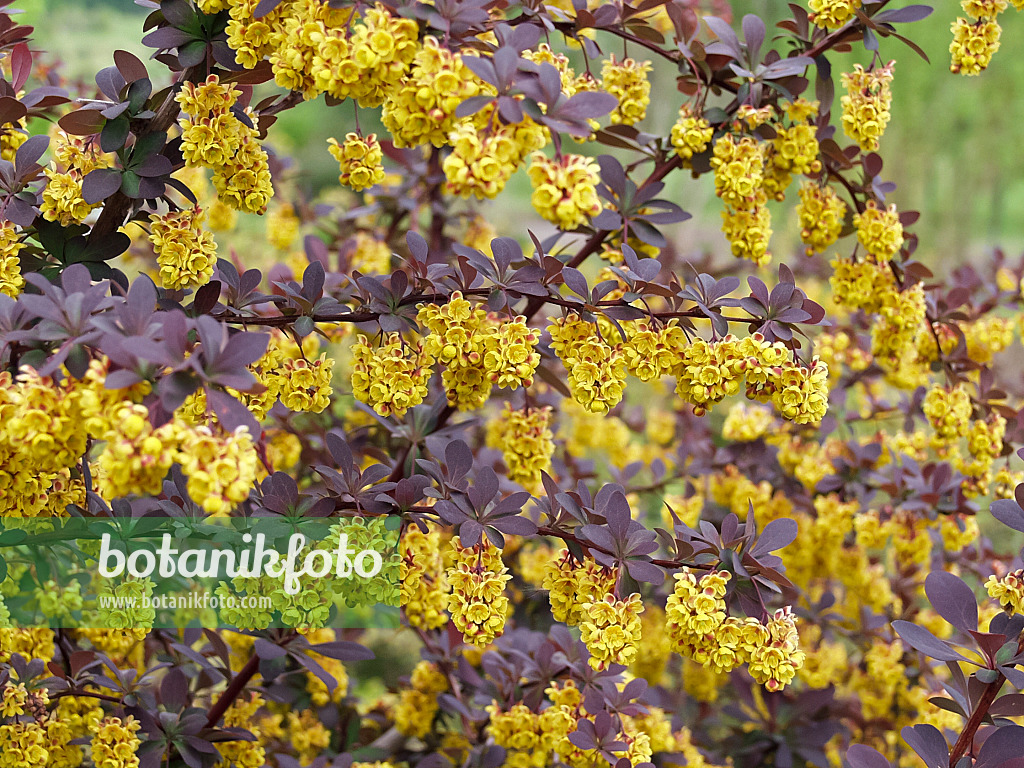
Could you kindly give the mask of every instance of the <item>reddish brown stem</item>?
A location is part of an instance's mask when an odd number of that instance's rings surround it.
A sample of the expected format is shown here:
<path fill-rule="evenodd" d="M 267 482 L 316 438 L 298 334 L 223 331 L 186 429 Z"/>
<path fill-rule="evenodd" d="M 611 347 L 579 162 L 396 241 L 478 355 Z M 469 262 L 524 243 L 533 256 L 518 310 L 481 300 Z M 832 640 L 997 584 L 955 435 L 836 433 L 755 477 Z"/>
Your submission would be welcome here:
<path fill-rule="evenodd" d="M 955 768 L 957 763 L 971 748 L 977 731 L 981 725 L 1005 680 L 1005 676 L 999 672 L 997 679 L 987 685 L 965 725 L 951 751 L 949 763 L 950 768 Z M 1024 635 L 1018 641 L 1017 653 L 1024 651 Z"/>
<path fill-rule="evenodd" d="M 258 670 L 259 658 L 254 652 L 240 671 L 237 673 L 220 697 L 209 711 L 206 726 L 211 728 L 218 723 L 231 705 L 239 696 L 248 682 L 252 679 Z"/>

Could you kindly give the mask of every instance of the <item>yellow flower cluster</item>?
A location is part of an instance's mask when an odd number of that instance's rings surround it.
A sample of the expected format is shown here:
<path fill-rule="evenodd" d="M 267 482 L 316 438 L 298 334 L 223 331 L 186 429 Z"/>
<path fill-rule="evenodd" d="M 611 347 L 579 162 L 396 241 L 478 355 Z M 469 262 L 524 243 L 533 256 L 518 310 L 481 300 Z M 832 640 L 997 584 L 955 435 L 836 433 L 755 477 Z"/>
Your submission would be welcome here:
<path fill-rule="evenodd" d="M 688 343 L 677 325 L 667 325 L 654 332 L 644 323 L 626 324 L 627 339 L 611 347 L 596 331 L 595 326 L 573 315 L 553 321 L 549 328 L 553 349 L 566 368 L 570 390 L 576 400 L 592 413 L 606 413 L 622 399 L 627 370 L 647 382 L 668 374 L 676 376 L 676 393 L 702 415 L 727 396 L 738 393 L 746 379 L 746 397 L 772 403 L 784 417 L 801 424 L 818 424 L 827 409 L 828 366 L 816 357 L 809 367 L 793 363 L 785 346 L 778 342 L 769 345 L 759 334 L 741 340 L 731 336 L 709 342 L 699 338 Z"/>
<path fill-rule="evenodd" d="M 493 108 L 483 113 L 489 115 L 488 124 L 482 129 L 474 121 L 464 120 L 455 127 L 447 139 L 453 150 L 442 163 L 446 179 L 445 191 L 464 198 L 474 196 L 478 199 L 492 199 L 503 190 L 507 182 L 529 154 L 542 148 L 548 142 L 545 129 L 528 117 L 517 123 L 504 123 Z"/>
<path fill-rule="evenodd" d="M 28 140 L 29 136 L 26 130 L 26 123 L 25 118 L 21 118 L 20 120 L 0 126 L 0 158 L 9 162 L 14 162 L 18 148 Z"/>
<path fill-rule="evenodd" d="M 228 728 L 240 728 L 251 732 L 256 739 L 251 741 L 227 741 L 219 743 L 218 747 L 222 760 L 217 764 L 218 768 L 229 768 L 233 766 L 240 768 L 262 768 L 266 761 L 266 751 L 261 741 L 262 734 L 256 716 L 258 712 L 266 703 L 258 693 L 252 693 L 248 698 L 240 697 L 234 701 L 224 714 L 224 726 Z"/>
<path fill-rule="evenodd" d="M 770 212 L 766 206 L 767 192 L 765 185 L 765 164 L 768 159 L 771 145 L 749 136 L 737 137 L 730 133 L 722 136 L 715 142 L 711 164 L 715 174 L 715 193 L 726 203 L 722 213 L 724 234 L 730 242 L 733 255 L 750 260 L 759 265 L 766 264 L 770 259 L 768 247 L 772 233 Z"/>
<path fill-rule="evenodd" d="M 602 208 L 596 189 L 600 180 L 599 167 L 592 158 L 567 153 L 551 160 L 539 152 L 534 154 L 528 172 L 532 187 L 531 203 L 541 217 L 564 230 L 574 230 L 588 223 L 590 219 L 599 214 Z"/>
<path fill-rule="evenodd" d="M 308 764 L 324 753 L 331 743 L 331 731 L 326 727 L 317 713 L 308 709 L 297 712 L 293 709 L 287 711 L 285 719 L 285 727 L 287 734 L 287 739 L 297 753 L 298 759 L 301 764 Z"/>
<path fill-rule="evenodd" d="M 262 214 L 274 192 L 269 171 L 267 152 L 259 145 L 256 129 L 245 124 L 231 111 L 240 93 L 232 84 L 222 85 L 217 75 L 210 75 L 202 84 L 186 82 L 176 98 L 187 119 L 181 119 L 182 133 L 181 151 L 188 165 L 210 168 L 214 173 L 212 181 L 220 200 L 236 210 Z M 249 120 L 256 121 L 256 116 L 248 109 L 246 113 Z"/>
<path fill-rule="evenodd" d="M 922 409 L 935 431 L 934 440 L 938 446 L 948 445 L 964 436 L 971 427 L 972 404 L 968 393 L 961 383 L 952 388 L 948 388 L 935 385 L 927 393 L 922 404 Z"/>
<path fill-rule="evenodd" d="M 425 355 L 420 344 L 409 344 L 397 333 L 391 333 L 380 347 L 371 347 L 366 337 L 360 334 L 353 345 L 352 380 L 353 394 L 358 400 L 371 406 L 381 416 L 395 415 L 401 417 L 411 408 L 422 402 L 427 393 L 427 383 L 431 373 L 429 357 Z"/>
<path fill-rule="evenodd" d="M 1000 48 L 1001 26 L 994 18 L 983 18 L 973 21 L 959 17 L 951 26 L 953 38 L 950 44 L 951 63 L 950 68 L 951 73 L 969 76 L 978 75 L 988 67 L 992 57 Z"/>
<path fill-rule="evenodd" d="M 806 122 L 817 115 L 819 104 L 802 98 L 785 105 L 785 114 L 793 124 L 788 128 L 779 124 L 775 126 L 776 135 L 771 144 L 767 167 L 764 172 L 764 188 L 766 195 L 779 201 L 784 200 L 786 190 L 791 183 L 793 174 L 815 174 L 821 170 L 821 163 L 818 158 L 820 150 L 816 125 Z"/>
<path fill-rule="evenodd" d="M 235 52 L 236 59 L 244 68 L 251 69 L 273 51 L 272 40 L 282 27 L 286 12 L 290 4 L 281 3 L 271 11 L 257 19 L 253 17 L 259 0 L 228 0 L 230 15 L 226 30 L 228 37 L 227 42 Z M 219 6 L 225 4 L 225 0 L 208 0 Z"/>
<path fill-rule="evenodd" d="M 24 366 L 15 379 L 8 371 L 0 372 L 0 515 L 8 517 L 65 516 L 68 503 L 84 503 L 84 486 L 80 479 L 71 479 L 69 470 L 76 466 L 85 452 L 88 435 L 83 427 L 85 419 L 81 401 L 82 382 L 67 378 L 58 383 L 49 377 L 42 377 L 32 367 Z"/>
<path fill-rule="evenodd" d="M 448 604 L 448 610 L 456 627 L 462 632 L 465 642 L 479 646 L 486 646 L 503 633 L 509 607 L 509 600 L 504 592 L 506 583 L 512 578 L 501 559 L 501 552 L 485 536 L 480 543 L 473 547 L 463 547 L 458 535 L 451 540 L 452 565 L 447 569 L 447 580 L 451 588 Z"/>
<path fill-rule="evenodd" d="M 0 292 L 13 298 L 20 294 L 24 286 L 25 282 L 22 274 L 19 253 L 26 246 L 20 239 L 20 234 L 13 224 L 4 221 L 0 227 Z"/>
<path fill-rule="evenodd" d="M 270 209 L 265 220 L 267 239 L 268 243 L 278 250 L 288 250 L 298 235 L 301 222 L 295 211 L 294 206 L 290 203 L 285 202 Z"/>
<path fill-rule="evenodd" d="M 567 736 L 576 726 L 577 720 L 573 708 L 565 704 L 555 704 L 536 714 L 526 704 L 515 704 L 507 711 L 502 711 L 496 701 L 485 708 L 490 717 L 486 729 L 487 733 L 497 745 L 507 750 L 505 765 L 509 768 L 542 768 L 551 764 L 552 752 L 568 741 Z"/>
<path fill-rule="evenodd" d="M 162 215 L 151 214 L 151 232 L 149 239 L 156 251 L 161 286 L 169 290 L 180 290 L 198 288 L 208 283 L 214 271 L 217 247 L 211 232 L 201 227 L 206 215 L 197 204 L 193 209 L 167 213 Z"/>
<path fill-rule="evenodd" d="M 446 678 L 433 664 L 425 660 L 418 662 L 412 673 L 409 687 L 402 690 L 399 701 L 394 712 L 395 725 L 398 731 L 404 735 L 422 739 L 430 730 L 431 724 L 439 708 L 436 696 L 449 688 Z"/>
<path fill-rule="evenodd" d="M 772 235 L 770 210 L 764 205 L 757 205 L 750 208 L 733 208 L 727 205 L 722 212 L 723 225 L 722 231 L 730 243 L 731 252 L 735 257 L 749 259 L 759 266 L 766 264 L 770 261 L 769 244 Z"/>
<path fill-rule="evenodd" d="M 327 39 L 315 48 L 311 69 L 317 87 L 336 98 L 354 98 L 363 107 L 378 107 L 406 73 L 417 52 L 418 26 L 414 20 L 396 17 L 380 3 L 366 10 L 361 21 L 353 25 L 347 39 L 340 33 L 341 29 L 329 29 Z M 345 15 L 352 13 L 346 8 Z"/>
<path fill-rule="evenodd" d="M 581 319 L 578 315 L 573 314 L 567 317 L 555 319 L 547 328 L 552 340 L 551 345 L 557 356 L 561 359 L 566 370 L 569 388 L 575 400 L 592 413 L 606 413 L 621 401 L 625 388 L 627 366 L 621 343 L 612 345 L 599 335 L 595 325 Z"/>
<path fill-rule="evenodd" d="M 71 168 L 66 172 L 58 172 L 54 166 L 44 170 L 47 181 L 42 194 L 41 214 L 48 221 L 55 221 L 65 227 L 83 221 L 93 208 L 82 198 L 82 187 L 83 173 Z"/>
<path fill-rule="evenodd" d="M 642 625 L 640 615 L 645 610 L 639 593 L 633 593 L 625 600 L 618 600 L 611 594 L 593 602 L 583 604 L 580 624 L 581 638 L 590 653 L 589 663 L 595 669 L 605 669 L 610 664 L 630 665 L 637 655 L 641 638 Z"/>
<path fill-rule="evenodd" d="M 800 202 L 796 208 L 801 228 L 801 239 L 807 247 L 807 255 L 822 253 L 837 241 L 841 233 L 848 208 L 832 187 L 820 185 L 812 181 L 806 181 L 799 189 Z"/>
<path fill-rule="evenodd" d="M 924 328 L 926 319 L 926 307 L 923 286 L 918 283 L 908 289 L 898 292 L 891 290 L 884 295 L 884 300 L 872 329 L 872 353 L 880 366 L 886 371 L 893 383 L 908 388 L 916 387 L 926 374 L 922 368 L 916 343 Z"/>
<path fill-rule="evenodd" d="M 124 719 L 113 717 L 105 718 L 94 727 L 91 743 L 91 757 L 96 767 L 109 768 L 138 768 L 139 762 L 137 752 L 141 742 L 137 734 L 141 726 L 130 714 Z"/>
<path fill-rule="evenodd" d="M 339 183 L 356 191 L 361 191 L 380 183 L 386 177 L 382 163 L 383 153 L 375 133 L 363 137 L 354 132 L 348 132 L 343 143 L 339 144 L 335 138 L 328 138 L 329 152 L 338 161 L 340 168 Z"/>
<path fill-rule="evenodd" d="M 887 209 L 880 209 L 874 201 L 869 201 L 864 211 L 854 216 L 854 223 L 859 241 L 867 251 L 880 263 L 890 260 L 898 253 L 904 241 L 903 230 L 895 204 L 890 205 Z"/>
<path fill-rule="evenodd" d="M 406 527 L 400 541 L 401 562 L 400 571 L 400 601 L 409 625 L 416 628 L 435 629 L 447 624 L 448 618 L 445 612 L 448 590 L 441 552 L 441 538 L 439 530 L 431 530 L 425 533 L 414 523 Z"/>
<path fill-rule="evenodd" d="M 617 61 L 614 54 L 602 64 L 601 88 L 618 99 L 618 106 L 611 112 L 610 119 L 612 124 L 634 125 L 644 119 L 650 99 L 650 83 L 647 75 L 652 69 L 650 61 L 639 62 L 627 57 L 621 62 Z"/>
<path fill-rule="evenodd" d="M 715 142 L 711 164 L 715 172 L 715 193 L 730 207 L 748 210 L 761 203 L 764 166 L 768 155 L 769 145 L 751 136 L 738 137 L 731 132 L 722 136 Z"/>
<path fill-rule="evenodd" d="M 1019 569 L 1008 573 L 1000 579 L 991 574 L 985 584 L 986 589 L 990 597 L 999 601 L 1002 607 L 1009 613 L 1024 613 L 1024 570 Z"/>
<path fill-rule="evenodd" d="M 862 0 L 809 0 L 809 7 L 811 11 L 810 20 L 819 27 L 825 29 L 836 29 L 841 27 L 854 17 L 856 10 L 861 7 Z"/>
<path fill-rule="evenodd" d="M 730 409 L 722 428 L 722 435 L 726 440 L 741 442 L 752 442 L 766 435 L 774 422 L 771 412 L 764 408 L 740 403 Z"/>
<path fill-rule="evenodd" d="M 678 118 L 671 130 L 670 139 L 677 155 L 683 159 L 684 165 L 688 164 L 692 157 L 705 151 L 711 141 L 714 131 L 710 124 L 704 117 L 695 115 L 692 109 L 687 103 L 680 107 Z"/>
<path fill-rule="evenodd" d="M 866 312 L 877 313 L 886 301 L 886 297 L 896 292 L 894 276 L 888 264 L 869 258 L 862 261 L 847 260 L 838 257 L 831 262 L 834 274 L 829 278 L 835 304 L 853 309 L 862 309 Z"/>
<path fill-rule="evenodd" d="M 392 253 L 387 243 L 380 239 L 375 238 L 372 234 L 364 231 L 358 231 L 354 239 L 353 248 L 349 258 L 349 272 L 358 271 L 363 274 L 385 275 L 390 272 Z"/>
<path fill-rule="evenodd" d="M 325 410 L 329 404 L 332 391 L 332 379 L 335 360 L 322 353 L 317 359 L 310 361 L 304 358 L 285 359 L 272 375 L 277 378 L 280 400 L 289 410 L 305 412 L 319 413 Z"/>
<path fill-rule="evenodd" d="M 242 426 L 230 433 L 220 430 L 216 433 L 208 427 L 200 426 L 186 433 L 182 439 L 179 460 L 183 471 L 188 477 L 187 490 L 192 499 L 210 514 L 226 514 L 247 498 L 256 478 L 258 459 L 252 439 L 246 427 Z"/>
<path fill-rule="evenodd" d="M 654 329 L 646 320 L 629 321 L 621 324 L 626 334 L 626 343 L 622 345 L 622 352 L 626 360 L 629 373 L 642 381 L 652 381 L 672 373 L 678 361 L 677 352 L 678 348 L 686 343 L 685 335 L 674 319 Z"/>
<path fill-rule="evenodd" d="M 669 636 L 676 651 L 721 674 L 747 663 L 751 675 L 769 690 L 777 691 L 789 684 L 804 661 L 804 654 L 800 649 L 794 620 L 789 609 L 779 609 L 766 626 L 753 618 L 740 619 L 726 615 L 725 593 L 730 576 L 729 572 L 711 571 L 698 578 L 687 568 L 683 568 L 675 577 L 675 587 L 667 602 L 666 615 Z"/>
<path fill-rule="evenodd" d="M 105 435 L 106 444 L 98 459 L 97 490 L 104 499 L 112 499 L 132 494 L 158 496 L 162 491 L 163 480 L 178 456 L 179 446 L 183 436 L 181 428 L 173 421 L 156 428 L 150 422 L 148 409 L 141 404 L 123 403 L 114 411 L 109 431 Z"/>
<path fill-rule="evenodd" d="M 542 583 L 543 588 L 549 590 L 549 599 L 554 619 L 570 626 L 576 626 L 584 620 L 584 606 L 603 600 L 613 593 L 617 579 L 617 571 L 602 566 L 589 558 L 582 563 L 577 562 L 567 549 L 563 549 L 556 557 L 549 560 L 546 565 Z"/>
<path fill-rule="evenodd" d="M 435 360 L 445 366 L 441 378 L 450 403 L 462 410 L 476 410 L 485 403 L 494 384 L 513 389 L 531 384 L 541 356 L 534 350 L 539 338 L 537 332 L 527 327 L 523 316 L 503 321 L 472 304 L 457 290 L 445 305 L 425 304 L 420 307 L 417 318 L 431 333 L 423 339 L 423 352 L 428 360 Z"/>
<path fill-rule="evenodd" d="M 441 46 L 434 37 L 428 36 L 423 40 L 422 47 L 416 52 L 409 71 L 388 93 L 383 105 L 382 121 L 392 136 L 396 147 L 409 147 L 430 143 L 437 147 L 443 146 L 456 124 L 455 110 L 463 100 L 481 94 L 485 86 L 462 61 L 462 56 Z"/>
<path fill-rule="evenodd" d="M 895 61 L 883 66 L 866 72 L 860 64 L 856 64 L 853 73 L 844 73 L 841 79 L 847 92 L 841 99 L 843 111 L 842 118 L 843 129 L 847 136 L 855 141 L 863 151 L 877 151 L 879 147 L 879 140 L 884 132 L 891 116 L 890 109 L 892 97 L 891 86 Z"/>
<path fill-rule="evenodd" d="M 968 478 L 965 489 L 967 495 L 974 496 L 988 493 L 992 467 L 996 459 L 1003 451 L 1003 440 L 1006 430 L 1006 419 L 998 413 L 993 413 L 987 419 L 972 421 L 966 435 L 968 450 L 972 458 L 970 462 L 958 457 L 956 465 Z"/>
<path fill-rule="evenodd" d="M 0 768 L 43 768 L 49 765 L 50 754 L 48 749 L 49 743 L 48 735 L 44 726 L 37 722 L 17 722 L 0 725 Z"/>
<path fill-rule="evenodd" d="M 551 458 L 555 448 L 550 427 L 553 410 L 549 407 L 514 410 L 506 401 L 501 415 L 487 424 L 486 443 L 488 447 L 502 450 L 504 461 L 508 469 L 508 477 L 532 493 L 538 492 L 541 487 L 541 473 L 551 469 Z"/>

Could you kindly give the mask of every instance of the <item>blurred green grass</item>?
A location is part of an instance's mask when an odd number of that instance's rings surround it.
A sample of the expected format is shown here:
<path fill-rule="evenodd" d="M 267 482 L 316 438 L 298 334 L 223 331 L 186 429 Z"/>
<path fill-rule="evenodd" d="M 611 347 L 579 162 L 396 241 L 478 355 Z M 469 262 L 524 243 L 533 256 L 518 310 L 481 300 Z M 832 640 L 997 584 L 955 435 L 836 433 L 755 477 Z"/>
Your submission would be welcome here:
<path fill-rule="evenodd" d="M 900 27 L 931 57 L 930 65 L 894 38 L 881 40 L 881 58 L 897 60 L 892 119 L 879 151 L 886 163 L 884 177 L 899 184 L 892 198 L 902 210 L 920 209 L 923 218 L 915 229 L 920 238 L 920 257 L 937 266 L 964 263 L 999 244 L 1012 252 L 1024 246 L 1024 155 L 1018 150 L 1024 136 L 1024 101 L 1013 98 L 1018 83 L 1024 81 L 1024 15 L 1011 10 L 1001 15 L 1002 45 L 989 70 L 972 79 L 948 73 L 949 27 L 959 9 L 956 3 L 941 3 L 929 19 Z M 26 0 L 23 22 L 36 25 L 36 47 L 59 54 L 68 76 L 90 80 L 97 70 L 111 63 L 111 51 L 122 47 L 146 58 L 150 53 L 140 42 L 146 10 L 123 0 Z M 275 147 L 294 157 L 294 180 L 307 192 L 335 183 L 336 173 L 325 147 L 327 136 L 341 136 L 355 126 L 351 108 L 329 109 L 319 100 L 282 114 L 271 135 Z M 664 194 L 694 213 L 696 218 L 676 229 L 683 254 L 704 250 L 727 251 L 720 230 L 719 206 L 706 179 L 697 185 L 681 174 L 671 179 Z M 499 202 L 488 207 L 485 216 L 502 232 L 520 230 L 524 220 L 535 221 L 529 206 L 529 184 L 523 171 L 515 176 Z M 668 129 L 682 96 L 675 91 L 670 67 L 656 66 L 652 102 L 644 127 Z M 775 210 L 773 251 L 781 257 L 797 246 L 795 219 L 790 201 Z M 781 0 L 734 0 L 736 19 L 751 11 L 774 23 L 786 10 Z M 835 75 L 871 58 L 862 48 L 833 58 Z M 381 130 L 376 110 L 360 110 L 363 131 Z M 582 150 L 589 153 L 598 149 L 591 145 Z"/>

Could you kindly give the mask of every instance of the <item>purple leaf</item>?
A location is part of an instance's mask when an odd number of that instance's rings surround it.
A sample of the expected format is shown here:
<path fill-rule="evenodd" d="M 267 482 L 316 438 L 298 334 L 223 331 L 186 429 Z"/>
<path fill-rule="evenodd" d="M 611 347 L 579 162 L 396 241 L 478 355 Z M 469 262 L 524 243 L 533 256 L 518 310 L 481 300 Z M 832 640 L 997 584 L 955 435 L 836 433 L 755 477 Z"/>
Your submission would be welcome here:
<path fill-rule="evenodd" d="M 531 536 L 537 533 L 537 525 L 530 520 L 524 517 L 516 515 L 517 516 L 508 516 L 490 524 L 496 529 L 506 534 L 524 536 Z"/>
<path fill-rule="evenodd" d="M 769 522 L 761 533 L 755 545 L 751 550 L 751 555 L 765 554 L 783 548 L 788 545 L 796 538 L 799 529 L 796 521 L 789 518 L 782 518 Z"/>
<path fill-rule="evenodd" d="M 942 571 L 934 571 L 926 578 L 925 589 L 928 598 L 937 612 L 948 622 L 955 627 L 965 632 L 971 632 L 978 628 L 978 608 L 974 593 L 964 582 L 955 575 Z"/>
<path fill-rule="evenodd" d="M 1020 757 L 1024 751 L 1024 728 L 1017 725 L 1006 725 L 990 733 L 978 753 L 974 768 L 997 768 L 1006 761 Z"/>
<path fill-rule="evenodd" d="M 874 16 L 874 21 L 878 22 L 895 23 L 907 23 L 921 20 L 929 16 L 934 11 L 931 6 L 918 4 L 914 4 L 902 8 L 884 11 Z"/>
<path fill-rule="evenodd" d="M 904 740 L 921 758 L 929 768 L 948 768 L 949 758 L 949 748 L 947 742 L 938 729 L 931 725 L 919 724 L 912 727 L 907 726 L 902 729 L 901 734 Z"/>
<path fill-rule="evenodd" d="M 327 657 L 343 661 L 356 661 L 371 660 L 375 658 L 374 653 L 368 648 L 355 642 L 345 641 L 332 641 L 309 646 L 311 650 Z"/>
<path fill-rule="evenodd" d="M 1024 532 L 1024 511 L 1016 501 L 1009 499 L 999 499 L 992 502 L 990 506 L 990 511 L 995 518 L 1012 529 L 1019 531 Z"/>
<path fill-rule="evenodd" d="M 648 561 L 628 559 L 624 563 L 630 576 L 639 582 L 643 582 L 658 585 L 664 582 L 665 574 L 663 570 L 658 566 Z"/>
<path fill-rule="evenodd" d="M 847 760 L 850 764 L 851 768 L 891 768 L 891 764 L 882 754 L 872 747 L 860 744 L 855 744 L 848 749 L 846 754 Z"/>
<path fill-rule="evenodd" d="M 742 52 L 737 35 L 728 22 L 716 16 L 704 16 L 703 20 L 714 34 L 718 37 L 722 44 L 735 59 L 742 59 Z"/>
<path fill-rule="evenodd" d="M 568 288 L 585 300 L 589 300 L 590 296 L 589 288 L 586 279 L 578 269 L 566 266 L 562 271 L 563 281 Z"/>
<path fill-rule="evenodd" d="M 764 23 L 758 15 L 748 14 L 742 18 L 742 28 L 746 45 L 748 50 L 748 55 L 751 62 L 755 63 L 759 57 L 760 50 L 765 38 L 766 32 L 766 28 Z"/>
<path fill-rule="evenodd" d="M 892 626 L 902 640 L 912 647 L 932 658 L 942 661 L 966 661 L 965 657 L 953 649 L 946 643 L 933 635 L 927 628 L 906 621 L 898 620 L 893 622 Z"/>
<path fill-rule="evenodd" d="M 120 170 L 108 168 L 97 168 L 86 175 L 82 183 L 82 196 L 86 203 L 94 205 L 106 199 L 118 191 L 122 182 Z"/>
<path fill-rule="evenodd" d="M 574 95 L 563 104 L 557 108 L 557 116 L 562 119 L 575 120 L 595 119 L 603 116 L 615 109 L 618 104 L 617 98 L 608 92 L 585 92 Z"/>

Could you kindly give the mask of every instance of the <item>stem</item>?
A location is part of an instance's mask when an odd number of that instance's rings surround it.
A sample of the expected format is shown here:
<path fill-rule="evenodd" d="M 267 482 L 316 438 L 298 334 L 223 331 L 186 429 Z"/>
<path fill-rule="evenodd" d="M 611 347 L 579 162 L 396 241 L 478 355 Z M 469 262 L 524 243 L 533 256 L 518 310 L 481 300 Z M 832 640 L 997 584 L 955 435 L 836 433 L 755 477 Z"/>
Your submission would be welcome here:
<path fill-rule="evenodd" d="M 109 695 L 89 691 L 73 690 L 63 690 L 49 695 L 50 700 L 69 696 L 93 698 L 121 705 L 124 702 L 119 698 Z"/>
<path fill-rule="evenodd" d="M 254 653 L 237 674 L 210 710 L 207 718 L 206 727 L 212 727 L 219 722 L 227 710 L 242 692 L 245 686 L 256 674 L 259 664 L 259 657 Z"/>
<path fill-rule="evenodd" d="M 997 679 L 986 686 L 975 708 L 972 712 L 951 751 L 949 763 L 950 768 L 954 768 L 959 760 L 972 747 L 975 734 L 981 725 L 1005 680 L 1005 676 L 1000 672 Z M 1017 653 L 1024 651 L 1024 635 L 1018 641 Z"/>

